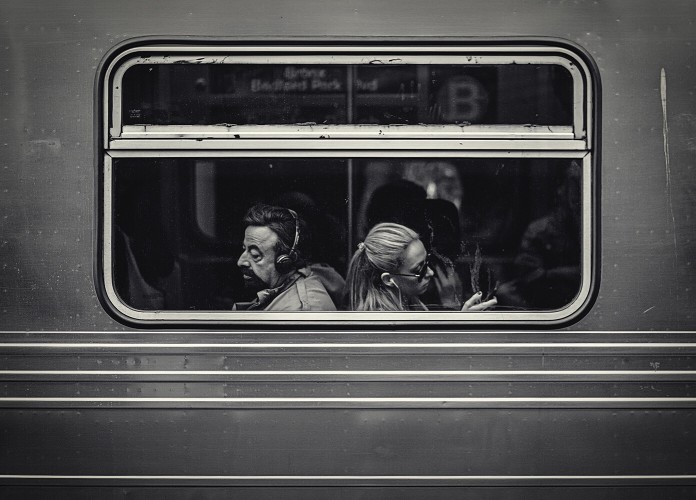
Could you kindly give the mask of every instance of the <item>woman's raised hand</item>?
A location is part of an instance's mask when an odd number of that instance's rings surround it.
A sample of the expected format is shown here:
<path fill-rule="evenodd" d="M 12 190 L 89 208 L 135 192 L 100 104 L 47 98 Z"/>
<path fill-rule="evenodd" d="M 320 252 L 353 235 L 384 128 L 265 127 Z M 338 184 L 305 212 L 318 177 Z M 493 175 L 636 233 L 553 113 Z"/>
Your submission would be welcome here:
<path fill-rule="evenodd" d="M 482 303 L 482 292 L 480 291 L 472 295 L 464 304 L 461 311 L 482 311 L 492 307 L 497 304 L 497 299 L 494 297 Z"/>

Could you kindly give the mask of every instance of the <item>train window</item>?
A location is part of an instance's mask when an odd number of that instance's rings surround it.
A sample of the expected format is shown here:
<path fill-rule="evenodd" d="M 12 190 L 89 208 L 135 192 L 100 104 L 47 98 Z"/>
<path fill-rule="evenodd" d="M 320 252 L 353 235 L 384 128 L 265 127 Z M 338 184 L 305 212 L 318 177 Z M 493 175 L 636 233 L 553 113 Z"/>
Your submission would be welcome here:
<path fill-rule="evenodd" d="M 99 287 L 110 313 L 127 323 L 161 325 L 289 325 L 479 325 L 564 324 L 586 312 L 596 285 L 598 159 L 596 152 L 596 80 L 590 60 L 577 48 L 561 42 L 429 43 L 286 44 L 194 43 L 131 43 L 114 51 L 101 73 Z M 270 270 L 291 284 L 313 275 L 328 300 L 318 307 L 277 310 L 262 301 L 288 289 L 283 283 L 276 289 L 263 274 L 250 275 L 245 266 L 254 246 L 242 222 L 248 209 L 260 203 L 285 208 L 295 222 L 286 253 L 303 265 L 299 272 L 273 261 Z M 412 270 L 406 268 L 411 257 L 403 252 L 398 268 L 360 286 L 389 287 L 396 307 L 356 307 L 345 281 L 355 252 L 365 252 L 368 235 L 380 221 L 408 226 L 419 242 Z M 496 297 L 484 311 L 465 306 L 470 297 L 484 302 Z"/>

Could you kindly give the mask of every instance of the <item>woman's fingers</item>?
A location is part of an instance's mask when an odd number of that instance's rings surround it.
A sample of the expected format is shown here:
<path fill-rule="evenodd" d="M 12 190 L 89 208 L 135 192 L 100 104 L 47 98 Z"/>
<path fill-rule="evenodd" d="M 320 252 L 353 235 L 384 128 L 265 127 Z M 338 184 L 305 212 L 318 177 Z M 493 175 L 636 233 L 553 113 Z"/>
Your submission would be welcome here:
<path fill-rule="evenodd" d="M 482 311 L 490 308 L 496 305 L 497 303 L 497 298 L 493 297 L 492 299 L 474 305 L 467 309 L 465 310 L 470 311 Z"/>
<path fill-rule="evenodd" d="M 484 302 L 481 302 L 482 292 L 478 292 L 465 302 L 462 308 L 462 311 L 480 311 L 485 310 L 494 306 L 497 304 L 497 298 L 493 297 L 493 298 Z"/>
<path fill-rule="evenodd" d="M 462 310 L 467 310 L 477 304 L 481 301 L 482 294 L 481 290 L 473 295 L 464 304 Z"/>

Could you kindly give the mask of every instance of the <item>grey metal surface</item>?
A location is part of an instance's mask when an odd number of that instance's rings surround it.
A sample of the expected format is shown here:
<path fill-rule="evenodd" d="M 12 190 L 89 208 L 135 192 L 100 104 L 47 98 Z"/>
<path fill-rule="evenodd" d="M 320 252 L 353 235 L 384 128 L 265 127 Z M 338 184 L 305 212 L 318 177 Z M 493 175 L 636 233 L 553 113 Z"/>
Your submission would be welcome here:
<path fill-rule="evenodd" d="M 658 491 L 670 498 L 689 498 L 695 485 L 694 395 L 695 266 L 694 139 L 696 135 L 695 8 L 694 2 L 551 1 L 516 2 L 498 1 L 275 1 L 61 2 L 0 0 L 0 330 L 0 398 L 38 398 L 44 401 L 7 400 L 0 412 L 0 484 L 4 498 L 226 498 L 232 493 L 245 497 L 328 498 L 557 498 L 646 498 Z M 131 332 L 105 314 L 94 292 L 95 192 L 93 90 L 96 67 L 106 51 L 124 39 L 145 35 L 273 36 L 548 36 L 568 39 L 584 47 L 596 59 L 602 80 L 601 288 L 595 305 L 581 321 L 561 331 L 456 332 L 420 331 Z M 297 401 L 282 409 L 252 403 L 194 405 L 197 397 L 230 400 L 244 396 L 260 398 L 416 398 L 399 405 L 332 404 L 311 408 Z M 484 398 L 474 405 L 446 406 L 454 398 Z M 85 398 L 74 406 L 45 398 Z M 163 398 L 158 408 L 137 398 Z M 128 405 L 110 404 L 121 396 L 132 399 Z M 512 403 L 514 396 L 531 399 L 523 405 Z"/>
<path fill-rule="evenodd" d="M 590 476 L 693 475 L 692 463 L 673 459 L 694 453 L 696 441 L 687 424 L 694 419 L 694 410 L 677 412 L 618 410 L 609 415 L 602 409 L 544 411 L 529 409 L 502 411 L 491 409 L 467 410 L 279 410 L 253 411 L 193 410 L 148 410 L 147 414 L 138 409 L 86 409 L 79 412 L 19 410 L 1 412 L 6 445 L 2 466 L 3 474 L 130 476 L 147 481 L 149 476 L 178 476 L 214 480 L 216 476 L 255 476 L 248 480 L 256 484 L 293 481 L 286 475 L 317 483 L 326 475 L 363 485 L 372 477 L 408 485 L 408 477 L 420 477 L 425 484 L 459 476 Z M 22 453 L 22 448 L 42 450 L 31 454 Z M 563 436 L 563 439 L 547 439 L 543 436 Z M 650 430 L 638 435 L 636 429 Z"/>
<path fill-rule="evenodd" d="M 696 306 L 693 289 L 694 267 L 693 138 L 695 134 L 693 23 L 696 16 L 692 2 L 673 1 L 666 4 L 609 2 L 529 2 L 507 15 L 505 2 L 439 2 L 437 8 L 422 2 L 336 2 L 319 9 L 314 2 L 168 2 L 165 10 L 160 4 L 59 2 L 3 2 L 0 35 L 3 50 L 0 97 L 2 148 L 0 219 L 2 226 L 0 312 L 5 329 L 123 329 L 103 312 L 93 292 L 94 183 L 93 154 L 93 84 L 96 67 L 103 54 L 121 40 L 139 35 L 300 36 L 342 35 L 477 36 L 539 35 L 566 38 L 586 48 L 599 64 L 603 87 L 602 144 L 602 283 L 597 303 L 576 329 L 693 329 Z M 665 73 L 666 115 L 661 102 L 660 74 Z"/>
<path fill-rule="evenodd" d="M 395 342 L 399 334 L 367 333 L 349 343 L 331 342 L 332 333 L 266 333 L 265 342 L 243 334 L 209 333 L 164 333 L 153 343 L 151 334 L 56 333 L 52 343 L 39 333 L 12 333 L 0 350 L 0 420 L 1 424 L 0 483 L 13 491 L 21 485 L 51 485 L 67 489 L 98 488 L 105 495 L 142 494 L 165 485 L 175 485 L 194 496 L 204 487 L 237 494 L 262 499 L 261 485 L 275 492 L 312 486 L 310 497 L 377 495 L 439 495 L 444 487 L 471 494 L 534 492 L 540 499 L 561 486 L 580 499 L 590 486 L 600 494 L 630 497 L 638 484 L 662 493 L 687 493 L 696 482 L 692 464 L 696 446 L 692 430 L 696 401 L 695 345 L 684 333 L 595 332 L 595 342 L 578 342 L 589 333 L 577 333 L 565 342 L 546 342 L 547 334 L 524 332 L 461 334 L 461 341 L 424 342 L 419 333 L 409 342 Z"/>

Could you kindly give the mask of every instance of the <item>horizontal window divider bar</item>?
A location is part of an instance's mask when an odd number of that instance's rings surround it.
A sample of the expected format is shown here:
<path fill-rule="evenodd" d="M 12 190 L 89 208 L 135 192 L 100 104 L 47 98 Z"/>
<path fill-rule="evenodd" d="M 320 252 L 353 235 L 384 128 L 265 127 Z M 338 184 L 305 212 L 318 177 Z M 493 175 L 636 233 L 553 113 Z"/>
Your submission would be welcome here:
<path fill-rule="evenodd" d="M 286 486 L 361 487 L 391 487 L 414 486 L 446 487 L 519 486 L 582 486 L 623 486 L 630 487 L 643 486 L 696 485 L 696 475 L 521 475 L 314 475 L 176 475 L 66 475 L 30 474 L 0 474 L 0 485 L 114 486 L 225 486 L 230 487 L 253 486 L 277 487 Z"/>
<path fill-rule="evenodd" d="M 112 130 L 113 139 L 178 138 L 219 138 L 242 139 L 306 138 L 311 137 L 316 139 L 333 138 L 422 138 L 459 139 L 463 138 L 542 139 L 559 139 L 574 140 L 573 126 L 535 125 L 442 125 L 334 125 L 312 124 L 274 125 L 236 125 L 221 124 L 217 125 L 125 125 L 121 134 L 117 135 Z"/>
<path fill-rule="evenodd" d="M 107 154 L 113 158 L 134 158 L 149 157 L 166 158 L 189 157 L 199 158 L 234 157 L 269 157 L 285 157 L 298 158 L 325 157 L 344 158 L 377 157 L 400 158 L 524 158 L 528 157 L 539 158 L 572 158 L 581 159 L 590 152 L 584 149 L 570 150 L 518 150 L 503 148 L 499 150 L 487 149 L 480 150 L 472 149 L 445 150 L 427 149 L 323 149 L 257 149 L 259 145 L 255 148 L 243 149 L 223 149 L 215 148 L 194 150 L 186 148 L 135 148 L 130 144 L 131 148 L 122 148 L 108 150 Z"/>
<path fill-rule="evenodd" d="M 587 150 L 587 142 L 580 140 L 547 140 L 527 139 L 523 140 L 507 139 L 394 139 L 304 139 L 281 140 L 273 139 L 219 139 L 209 138 L 189 139 L 173 138 L 169 139 L 112 139 L 109 144 L 109 149 L 126 149 L 135 150 L 140 149 L 163 150 L 179 149 L 190 150 L 228 149 L 235 150 L 263 149 L 269 152 L 276 150 L 356 150 L 451 150 L 455 151 L 468 150 L 561 150 L 582 151 Z"/>
<path fill-rule="evenodd" d="M 0 408 L 93 408 L 97 409 L 120 408 L 189 408 L 234 409 L 270 408 L 285 409 L 357 408 L 364 409 L 385 409 L 418 408 L 441 409 L 495 409 L 502 408 L 517 409 L 534 408 L 582 409 L 601 408 L 632 409 L 696 409 L 696 398 L 690 397 L 491 397 L 439 397 L 429 398 L 407 397 L 299 397 L 295 398 L 273 397 L 202 397 L 198 398 L 108 397 L 93 398 L 87 397 L 0 397 Z"/>
<path fill-rule="evenodd" d="M 381 381 L 401 381 L 528 382 L 532 381 L 615 382 L 622 381 L 645 382 L 696 382 L 696 371 L 688 370 L 580 370 L 573 371 L 553 370 L 503 370 L 499 371 L 435 370 L 366 370 L 314 371 L 292 370 L 260 371 L 214 370 L 203 371 L 187 370 L 132 370 L 0 370 L 0 381 L 146 381 L 181 381 L 200 382 L 221 381 L 225 382 L 266 381 L 301 382 L 354 381 L 358 382 Z"/>

